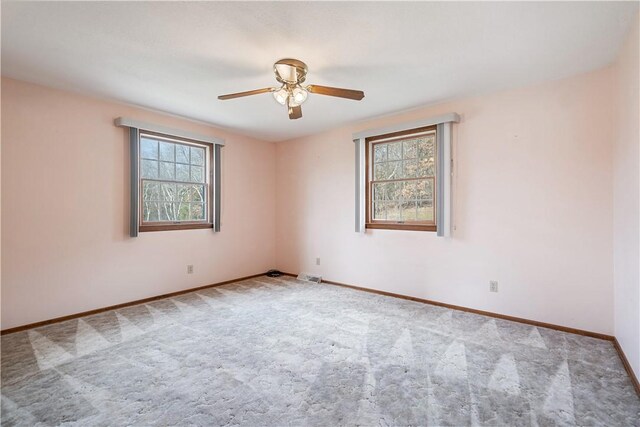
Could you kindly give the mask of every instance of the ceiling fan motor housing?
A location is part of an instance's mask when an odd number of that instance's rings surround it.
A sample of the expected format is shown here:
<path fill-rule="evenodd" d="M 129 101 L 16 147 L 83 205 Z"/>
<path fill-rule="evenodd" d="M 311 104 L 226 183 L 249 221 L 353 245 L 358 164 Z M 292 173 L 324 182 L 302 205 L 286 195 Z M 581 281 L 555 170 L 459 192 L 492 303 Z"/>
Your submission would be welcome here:
<path fill-rule="evenodd" d="M 282 84 L 291 85 L 295 85 L 305 82 L 308 69 L 307 65 L 304 62 L 294 59 L 287 58 L 277 61 L 274 65 L 274 71 L 276 80 Z"/>

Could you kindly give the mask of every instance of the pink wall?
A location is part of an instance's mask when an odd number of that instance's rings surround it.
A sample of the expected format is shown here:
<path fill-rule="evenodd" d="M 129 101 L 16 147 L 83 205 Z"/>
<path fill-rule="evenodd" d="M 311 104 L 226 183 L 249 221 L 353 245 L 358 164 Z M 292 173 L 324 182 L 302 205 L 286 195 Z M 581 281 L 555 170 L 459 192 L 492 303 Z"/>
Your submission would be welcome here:
<path fill-rule="evenodd" d="M 337 129 L 323 134 L 277 143 L 277 266 L 286 272 L 304 271 L 321 273 L 325 279 L 609 334 L 613 333 L 612 219 L 612 68 L 607 69 L 542 85 L 447 103 Z M 454 187 L 455 230 L 451 239 L 436 237 L 435 233 L 381 230 L 369 230 L 363 235 L 354 232 L 354 151 L 351 134 L 358 131 L 450 112 L 460 113 L 463 121 L 454 127 L 455 180 Z M 499 294 L 488 291 L 490 279 L 499 281 Z M 315 257 L 321 257 L 321 266 L 315 266 Z"/>
<path fill-rule="evenodd" d="M 614 146 L 614 185 L 613 190 L 614 224 L 615 334 L 636 374 L 640 380 L 640 170 L 640 103 L 639 28 L 638 19 L 621 51 L 616 66 L 616 134 Z"/>
<path fill-rule="evenodd" d="M 635 58 L 628 52 L 616 67 L 541 85 L 456 101 L 339 128 L 322 134 L 274 144 L 243 137 L 197 123 L 128 106 L 2 78 L 2 206 L 2 329 L 14 326 L 261 272 L 275 265 L 287 272 L 319 272 L 327 279 L 609 334 L 614 333 L 614 226 L 618 236 L 633 225 L 633 215 L 627 216 L 626 181 L 638 182 L 638 165 L 626 162 L 628 150 L 638 158 L 637 104 L 632 104 L 633 97 L 615 96 L 611 89 L 617 80 L 632 84 Z M 454 111 L 462 115 L 462 122 L 454 127 L 454 230 L 452 239 L 437 238 L 434 233 L 378 230 L 361 235 L 354 232 L 354 155 L 351 133 Z M 226 138 L 223 160 L 223 232 L 217 235 L 208 230 L 144 233 L 134 240 L 128 237 L 128 159 L 126 131 L 113 126 L 113 119 L 121 115 Z M 626 281 L 627 270 L 616 269 L 616 330 L 638 364 L 637 335 L 639 330 L 637 281 Z M 616 265 L 627 266 L 627 239 L 616 238 Z M 615 133 L 614 107 L 629 112 L 629 125 Z M 499 280 L 500 293 L 488 293 L 488 280 Z M 617 189 L 615 222 L 613 211 L 614 163 Z M 186 275 L 187 263 L 196 266 L 194 275 Z M 615 158 L 611 135 L 617 135 Z M 617 92 L 627 94 L 624 85 Z"/>
<path fill-rule="evenodd" d="M 2 78 L 2 329 L 138 299 L 263 272 L 275 265 L 275 204 L 275 145 L 239 136 L 204 125 L 140 109 Z M 124 116 L 225 138 L 227 143 L 223 151 L 223 183 L 222 232 L 216 235 L 210 230 L 197 230 L 143 233 L 137 238 L 128 238 L 128 144 L 125 129 L 114 127 L 113 118 Z M 186 264 L 194 264 L 194 275 L 186 275 Z"/>

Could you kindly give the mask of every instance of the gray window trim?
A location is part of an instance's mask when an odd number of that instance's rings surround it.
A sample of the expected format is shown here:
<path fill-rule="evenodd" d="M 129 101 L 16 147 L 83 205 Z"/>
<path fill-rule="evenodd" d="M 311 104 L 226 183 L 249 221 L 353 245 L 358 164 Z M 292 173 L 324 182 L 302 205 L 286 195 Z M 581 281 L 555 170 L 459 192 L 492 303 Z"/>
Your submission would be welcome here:
<path fill-rule="evenodd" d="M 452 125 L 460 121 L 460 116 L 456 113 L 449 113 L 443 115 L 405 123 L 396 124 L 382 128 L 370 129 L 354 133 L 352 137 L 355 147 L 355 231 L 359 233 L 365 233 L 365 188 L 366 182 L 364 166 L 366 154 L 364 148 L 365 138 L 429 126 L 437 125 L 437 146 L 438 166 L 436 174 L 437 184 L 437 192 L 436 197 L 437 203 L 436 214 L 437 236 L 444 237 L 451 236 L 453 214 L 452 189 L 453 161 L 452 140 L 453 136 Z"/>
<path fill-rule="evenodd" d="M 139 142 L 141 130 L 161 133 L 169 137 L 184 138 L 199 142 L 213 143 L 213 163 L 210 168 L 211 194 L 213 205 L 213 232 L 221 232 L 221 149 L 224 144 L 224 140 L 218 138 L 199 135 L 194 133 L 149 124 L 121 117 L 115 120 L 115 125 L 119 127 L 125 127 L 129 128 L 130 170 L 130 237 L 137 237 L 139 233 L 139 212 L 140 208 L 139 195 L 139 184 L 140 176 L 139 163 L 140 157 Z"/>
<path fill-rule="evenodd" d="M 132 127 L 129 130 L 130 156 L 130 193 L 131 197 L 130 202 L 130 237 L 137 237 L 139 230 L 139 165 L 139 129 Z"/>
<path fill-rule="evenodd" d="M 436 198 L 437 202 L 436 207 L 436 216 L 437 236 L 444 236 L 444 186 L 445 182 L 444 171 L 445 156 L 444 143 L 444 124 L 437 124 L 436 141 L 437 164 L 436 175 Z"/>
<path fill-rule="evenodd" d="M 355 186 L 355 231 L 358 233 L 365 233 L 366 210 L 365 203 L 366 179 L 365 172 L 365 138 L 353 139 L 355 150 L 355 169 L 356 173 Z"/>
<path fill-rule="evenodd" d="M 211 187 L 213 188 L 213 232 L 220 232 L 221 226 L 221 145 L 214 145 L 212 172 L 213 174 Z"/>

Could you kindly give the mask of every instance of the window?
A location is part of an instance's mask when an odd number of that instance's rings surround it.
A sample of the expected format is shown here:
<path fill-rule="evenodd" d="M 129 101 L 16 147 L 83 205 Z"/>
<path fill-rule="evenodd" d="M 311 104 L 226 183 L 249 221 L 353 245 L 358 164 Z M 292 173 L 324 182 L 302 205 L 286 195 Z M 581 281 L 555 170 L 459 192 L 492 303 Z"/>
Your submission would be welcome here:
<path fill-rule="evenodd" d="M 366 228 L 436 231 L 436 208 L 435 204 L 436 184 L 436 126 L 422 128 L 366 138 Z"/>
<path fill-rule="evenodd" d="M 198 228 L 212 228 L 212 204 L 211 189 L 212 145 L 153 133 L 141 132 L 139 137 L 140 177 L 139 183 L 140 205 L 140 231 L 155 231 Z"/>

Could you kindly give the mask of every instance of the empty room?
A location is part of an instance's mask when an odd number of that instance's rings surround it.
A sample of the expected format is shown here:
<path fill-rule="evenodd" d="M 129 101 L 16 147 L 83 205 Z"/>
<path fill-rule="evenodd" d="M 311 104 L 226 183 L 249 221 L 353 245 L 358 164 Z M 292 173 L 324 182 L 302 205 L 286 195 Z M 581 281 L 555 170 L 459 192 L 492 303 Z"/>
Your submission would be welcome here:
<path fill-rule="evenodd" d="M 1 19 L 1 283 L 1 426 L 640 426 L 640 1 L 544 2 L 115 2 L 1 1 Z"/>

